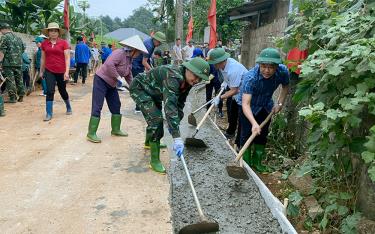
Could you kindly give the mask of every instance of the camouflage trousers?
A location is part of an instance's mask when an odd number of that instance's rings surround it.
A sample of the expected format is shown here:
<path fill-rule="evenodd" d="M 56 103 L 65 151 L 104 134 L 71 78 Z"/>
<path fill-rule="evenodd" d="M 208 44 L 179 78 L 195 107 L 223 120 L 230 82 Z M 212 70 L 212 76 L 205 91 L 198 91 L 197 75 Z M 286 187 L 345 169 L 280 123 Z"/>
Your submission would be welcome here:
<path fill-rule="evenodd" d="M 156 100 L 146 92 L 141 84 L 135 79 L 134 79 L 130 86 L 130 95 L 136 103 L 140 109 L 148 125 L 146 130 L 148 134 L 150 134 L 151 138 L 150 140 L 155 142 L 160 140 L 164 134 L 163 122 L 162 105 L 162 101 Z"/>
<path fill-rule="evenodd" d="M 3 71 L 2 73 L 4 77 L 6 80 L 5 85 L 8 92 L 9 98 L 17 98 L 17 94 L 19 96 L 24 96 L 25 94 L 25 90 L 23 82 L 22 74 L 22 70 L 21 67 L 3 67 Z"/>

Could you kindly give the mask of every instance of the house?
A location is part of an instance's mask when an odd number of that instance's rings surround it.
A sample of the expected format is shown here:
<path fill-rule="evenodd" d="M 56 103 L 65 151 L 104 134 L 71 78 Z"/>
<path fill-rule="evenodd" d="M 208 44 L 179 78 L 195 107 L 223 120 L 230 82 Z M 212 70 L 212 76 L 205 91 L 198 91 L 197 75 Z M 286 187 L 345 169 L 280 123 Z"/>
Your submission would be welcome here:
<path fill-rule="evenodd" d="M 241 49 L 241 62 L 248 68 L 255 65 L 255 59 L 262 49 L 269 47 L 274 47 L 273 39 L 283 35 L 284 31 L 288 24 L 288 13 L 291 7 L 291 1 L 287 0 L 251 0 L 238 7 L 230 9 L 228 13 L 230 20 L 239 20 L 248 22 L 248 23 L 243 32 Z"/>
<path fill-rule="evenodd" d="M 111 38 L 115 39 L 119 41 L 123 40 L 135 35 L 139 35 L 143 40 L 150 38 L 150 36 L 134 28 L 120 28 L 112 32 L 105 34 L 105 37 Z"/>

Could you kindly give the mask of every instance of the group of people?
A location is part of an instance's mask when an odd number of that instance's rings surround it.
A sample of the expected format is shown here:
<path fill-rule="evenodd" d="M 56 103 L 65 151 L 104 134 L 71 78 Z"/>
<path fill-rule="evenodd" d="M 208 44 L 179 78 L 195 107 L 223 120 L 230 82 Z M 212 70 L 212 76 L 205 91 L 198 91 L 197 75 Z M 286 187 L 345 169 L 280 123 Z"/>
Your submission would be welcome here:
<path fill-rule="evenodd" d="M 289 76 L 288 69 L 283 64 L 279 53 L 276 49 L 270 48 L 265 49 L 261 52 L 256 61 L 257 65 L 248 70 L 221 47 L 205 51 L 198 47 L 192 50 L 191 56 L 179 59 L 174 55 L 173 64 L 168 63 L 155 65 L 155 49 L 167 40 L 163 32 L 157 32 L 143 42 L 139 36 L 133 36 L 118 43 L 124 47 L 110 52 L 106 50 L 104 45 L 102 55 L 106 54 L 102 64 L 95 72 L 93 83 L 91 115 L 88 128 L 87 139 L 95 143 L 100 143 L 101 139 L 96 133 L 100 122 L 102 109 L 105 99 L 111 113 L 111 135 L 125 137 L 129 134 L 121 130 L 121 103 L 117 88 L 125 87 L 130 91 L 130 95 L 136 104 L 136 110 L 142 113 L 147 123 L 144 147 L 150 150 L 150 167 L 156 172 L 165 174 L 166 170 L 160 160 L 160 149 L 167 146 L 161 143 L 161 139 L 164 135 L 163 118 L 162 110 L 164 110 L 169 132 L 173 138 L 173 148 L 177 156 L 181 156 L 184 151 L 184 142 L 181 137 L 179 126 L 184 115 L 183 110 L 187 96 L 192 87 L 202 81 L 206 83 L 206 100 L 220 109 L 224 99 L 227 104 L 229 126 L 226 131 L 227 138 L 233 137 L 237 131 L 236 144 L 240 149 L 245 143 L 252 133 L 258 134 L 251 146 L 246 150 L 243 159 L 258 172 L 268 172 L 268 168 L 261 163 L 265 153 L 269 123 L 261 129 L 259 124 L 264 121 L 270 113 L 277 113 L 282 109 L 288 92 Z M 59 92 L 66 105 L 66 114 L 71 116 L 72 110 L 65 82 L 69 80 L 70 45 L 60 37 L 64 32 L 57 23 L 50 23 L 42 32 L 48 38 L 35 40 L 40 44 L 40 64 L 36 64 L 39 72 L 39 77 L 45 82 L 46 92 L 46 114 L 45 121 L 51 120 L 53 115 L 53 102 L 56 83 Z M 5 51 L 4 44 L 12 42 L 20 47 L 18 51 L 24 50 L 22 41 L 18 40 L 10 31 L 3 31 L 7 26 L 0 25 L 1 31 L 4 35 L 1 42 L 0 52 L 0 59 L 3 65 L 3 70 L 10 88 L 9 95 L 22 97 L 24 92 L 21 86 L 17 84 L 18 91 L 12 82 L 19 72 L 22 57 L 18 60 L 9 60 L 4 54 L 13 54 L 15 50 Z M 92 53 L 78 37 L 75 57 L 85 57 L 84 61 L 77 59 L 77 69 L 86 70 L 80 63 L 88 63 L 87 56 L 82 56 L 83 53 Z M 281 91 L 275 105 L 272 99 L 272 95 L 281 84 Z M 218 93 L 222 88 L 226 91 L 212 99 L 213 88 Z M 176 47 L 181 42 L 177 38 Z M 189 42 L 189 48 L 194 44 Z M 182 52 L 187 55 L 191 52 Z"/>

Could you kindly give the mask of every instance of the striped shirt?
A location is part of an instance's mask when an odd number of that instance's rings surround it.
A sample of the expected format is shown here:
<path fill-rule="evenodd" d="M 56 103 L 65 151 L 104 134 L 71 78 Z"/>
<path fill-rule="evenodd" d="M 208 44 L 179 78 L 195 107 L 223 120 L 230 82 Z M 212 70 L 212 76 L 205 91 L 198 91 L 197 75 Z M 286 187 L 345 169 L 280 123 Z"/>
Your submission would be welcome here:
<path fill-rule="evenodd" d="M 248 71 L 244 76 L 240 90 L 240 92 L 236 100 L 239 105 L 242 105 L 242 94 L 252 94 L 251 104 L 251 108 L 254 115 L 256 115 L 264 108 L 267 112 L 271 112 L 274 105 L 272 98 L 274 92 L 280 85 L 285 86 L 289 84 L 289 73 L 287 67 L 281 63 L 278 67 L 275 74 L 269 79 L 264 79 L 260 72 L 260 68 L 258 64 Z"/>

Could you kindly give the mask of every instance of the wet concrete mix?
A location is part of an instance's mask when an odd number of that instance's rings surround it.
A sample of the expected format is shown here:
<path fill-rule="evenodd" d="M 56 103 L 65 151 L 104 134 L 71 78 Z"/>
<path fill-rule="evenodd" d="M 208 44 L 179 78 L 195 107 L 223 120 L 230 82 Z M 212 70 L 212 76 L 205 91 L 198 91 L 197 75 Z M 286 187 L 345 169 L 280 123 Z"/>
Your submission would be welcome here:
<path fill-rule="evenodd" d="M 252 178 L 248 180 L 239 180 L 229 177 L 225 169 L 226 164 L 234 159 L 234 155 L 225 143 L 223 138 L 218 131 L 208 119 L 195 137 L 204 140 L 208 147 L 204 149 L 191 148 L 185 147 L 185 158 L 189 171 L 204 213 L 210 221 L 214 220 L 218 222 L 220 227 L 219 233 L 237 234 L 244 233 L 282 233 L 279 223 L 272 215 Z M 181 161 L 172 157 L 169 172 L 171 188 L 170 193 L 170 202 L 172 213 L 172 220 L 174 232 L 178 233 L 183 227 L 200 221 L 199 215 Z M 204 92 L 200 92 L 196 95 L 193 91 L 187 100 L 194 104 L 187 104 L 187 108 L 185 108 L 185 117 L 181 124 L 181 130 L 188 138 L 195 131 L 195 127 L 188 126 L 186 118 L 191 111 L 190 105 L 195 109 L 202 101 L 197 104 L 197 100 L 204 100 Z M 204 112 L 196 115 L 198 122 L 202 117 Z"/>

